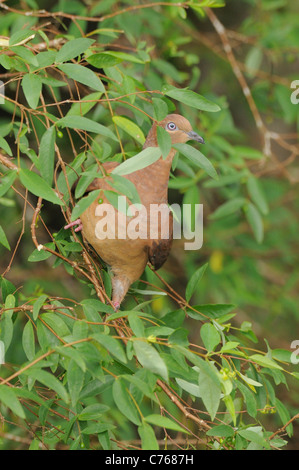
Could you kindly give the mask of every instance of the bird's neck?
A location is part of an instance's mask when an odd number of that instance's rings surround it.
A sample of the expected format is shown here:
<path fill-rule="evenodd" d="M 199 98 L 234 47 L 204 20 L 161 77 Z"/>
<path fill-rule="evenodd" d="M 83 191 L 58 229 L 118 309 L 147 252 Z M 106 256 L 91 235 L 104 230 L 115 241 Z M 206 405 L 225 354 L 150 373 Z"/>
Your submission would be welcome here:
<path fill-rule="evenodd" d="M 160 167 L 164 169 L 168 169 L 168 178 L 171 167 L 173 158 L 176 152 L 172 147 L 167 157 L 163 160 L 162 157 L 156 162 L 149 167 L 147 168 L 151 168 L 155 171 Z M 143 149 L 150 147 L 158 147 L 157 134 L 157 126 L 155 123 L 150 130 L 148 134 L 145 142 L 143 146 Z"/>

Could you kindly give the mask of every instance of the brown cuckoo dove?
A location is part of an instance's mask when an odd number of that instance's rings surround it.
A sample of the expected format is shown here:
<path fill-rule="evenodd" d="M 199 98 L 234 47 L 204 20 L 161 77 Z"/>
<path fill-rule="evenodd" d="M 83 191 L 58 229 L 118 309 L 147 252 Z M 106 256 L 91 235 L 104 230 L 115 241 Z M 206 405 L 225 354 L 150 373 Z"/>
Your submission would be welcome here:
<path fill-rule="evenodd" d="M 74 231 L 82 230 L 84 238 L 90 243 L 101 258 L 110 266 L 112 273 L 112 300 L 115 310 L 118 309 L 131 284 L 139 279 L 143 272 L 148 261 L 153 265 L 154 269 L 159 269 L 165 262 L 169 254 L 172 242 L 172 214 L 167 205 L 168 197 L 168 183 L 173 157 L 177 151 L 172 147 L 168 155 L 164 160 L 162 157 L 150 165 L 124 176 L 134 184 L 139 195 L 140 201 L 144 210 L 139 218 L 138 237 L 132 236 L 128 233 L 123 231 L 132 221 L 132 217 L 121 214 L 110 205 L 111 210 L 99 213 L 99 199 L 95 200 L 81 215 L 79 219 L 65 226 L 65 229 L 78 225 Z M 155 122 L 149 132 L 143 148 L 152 147 L 158 147 L 157 134 L 157 126 L 163 127 L 170 135 L 172 144 L 185 143 L 190 140 L 195 140 L 204 144 L 204 139 L 194 132 L 188 120 L 179 114 L 170 114 L 160 122 Z M 86 193 L 97 189 L 108 190 L 113 190 L 109 184 L 109 174 L 120 164 L 116 162 L 105 162 L 103 168 L 108 177 L 96 178 L 87 189 Z M 162 216 L 156 230 L 151 231 L 150 208 L 162 205 L 166 207 L 168 226 L 164 228 Z M 109 202 L 104 195 L 100 198 L 104 209 Z M 104 217 L 106 223 L 104 236 L 100 233 Z"/>

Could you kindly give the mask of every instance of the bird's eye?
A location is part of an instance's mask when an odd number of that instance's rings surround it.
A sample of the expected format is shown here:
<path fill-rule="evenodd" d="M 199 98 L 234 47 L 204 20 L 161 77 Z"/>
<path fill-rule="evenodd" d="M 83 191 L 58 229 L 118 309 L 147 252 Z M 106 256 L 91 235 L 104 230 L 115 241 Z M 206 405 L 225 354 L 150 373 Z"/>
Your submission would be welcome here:
<path fill-rule="evenodd" d="M 167 129 L 171 131 L 173 131 L 177 129 L 177 127 L 175 123 L 173 122 L 169 122 L 167 125 Z"/>

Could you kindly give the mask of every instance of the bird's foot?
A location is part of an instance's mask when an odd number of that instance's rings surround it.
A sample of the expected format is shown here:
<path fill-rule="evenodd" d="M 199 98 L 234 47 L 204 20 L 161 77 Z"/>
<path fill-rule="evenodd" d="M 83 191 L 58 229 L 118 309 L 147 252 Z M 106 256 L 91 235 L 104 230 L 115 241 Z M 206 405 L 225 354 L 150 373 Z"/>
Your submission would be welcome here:
<path fill-rule="evenodd" d="M 64 229 L 67 229 L 76 225 L 77 225 L 79 226 L 75 228 L 75 232 L 78 232 L 82 230 L 83 228 L 83 226 L 80 218 L 78 218 L 78 219 L 65 226 L 64 225 Z"/>
<path fill-rule="evenodd" d="M 117 301 L 113 301 L 112 304 L 115 311 L 116 312 L 118 311 L 120 307 L 120 303 Z"/>

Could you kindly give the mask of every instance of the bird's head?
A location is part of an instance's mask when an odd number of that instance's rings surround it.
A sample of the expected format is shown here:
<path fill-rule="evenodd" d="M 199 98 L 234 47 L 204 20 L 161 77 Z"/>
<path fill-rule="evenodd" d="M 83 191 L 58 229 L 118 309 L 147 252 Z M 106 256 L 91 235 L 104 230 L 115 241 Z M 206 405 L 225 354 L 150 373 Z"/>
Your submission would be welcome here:
<path fill-rule="evenodd" d="M 178 114 L 170 114 L 164 119 L 157 124 L 164 128 L 168 132 L 171 137 L 171 141 L 173 144 L 178 143 L 185 143 L 190 140 L 194 140 L 199 142 L 203 145 L 205 143 L 204 139 L 200 136 L 193 130 L 191 125 L 189 121 L 184 117 Z"/>

